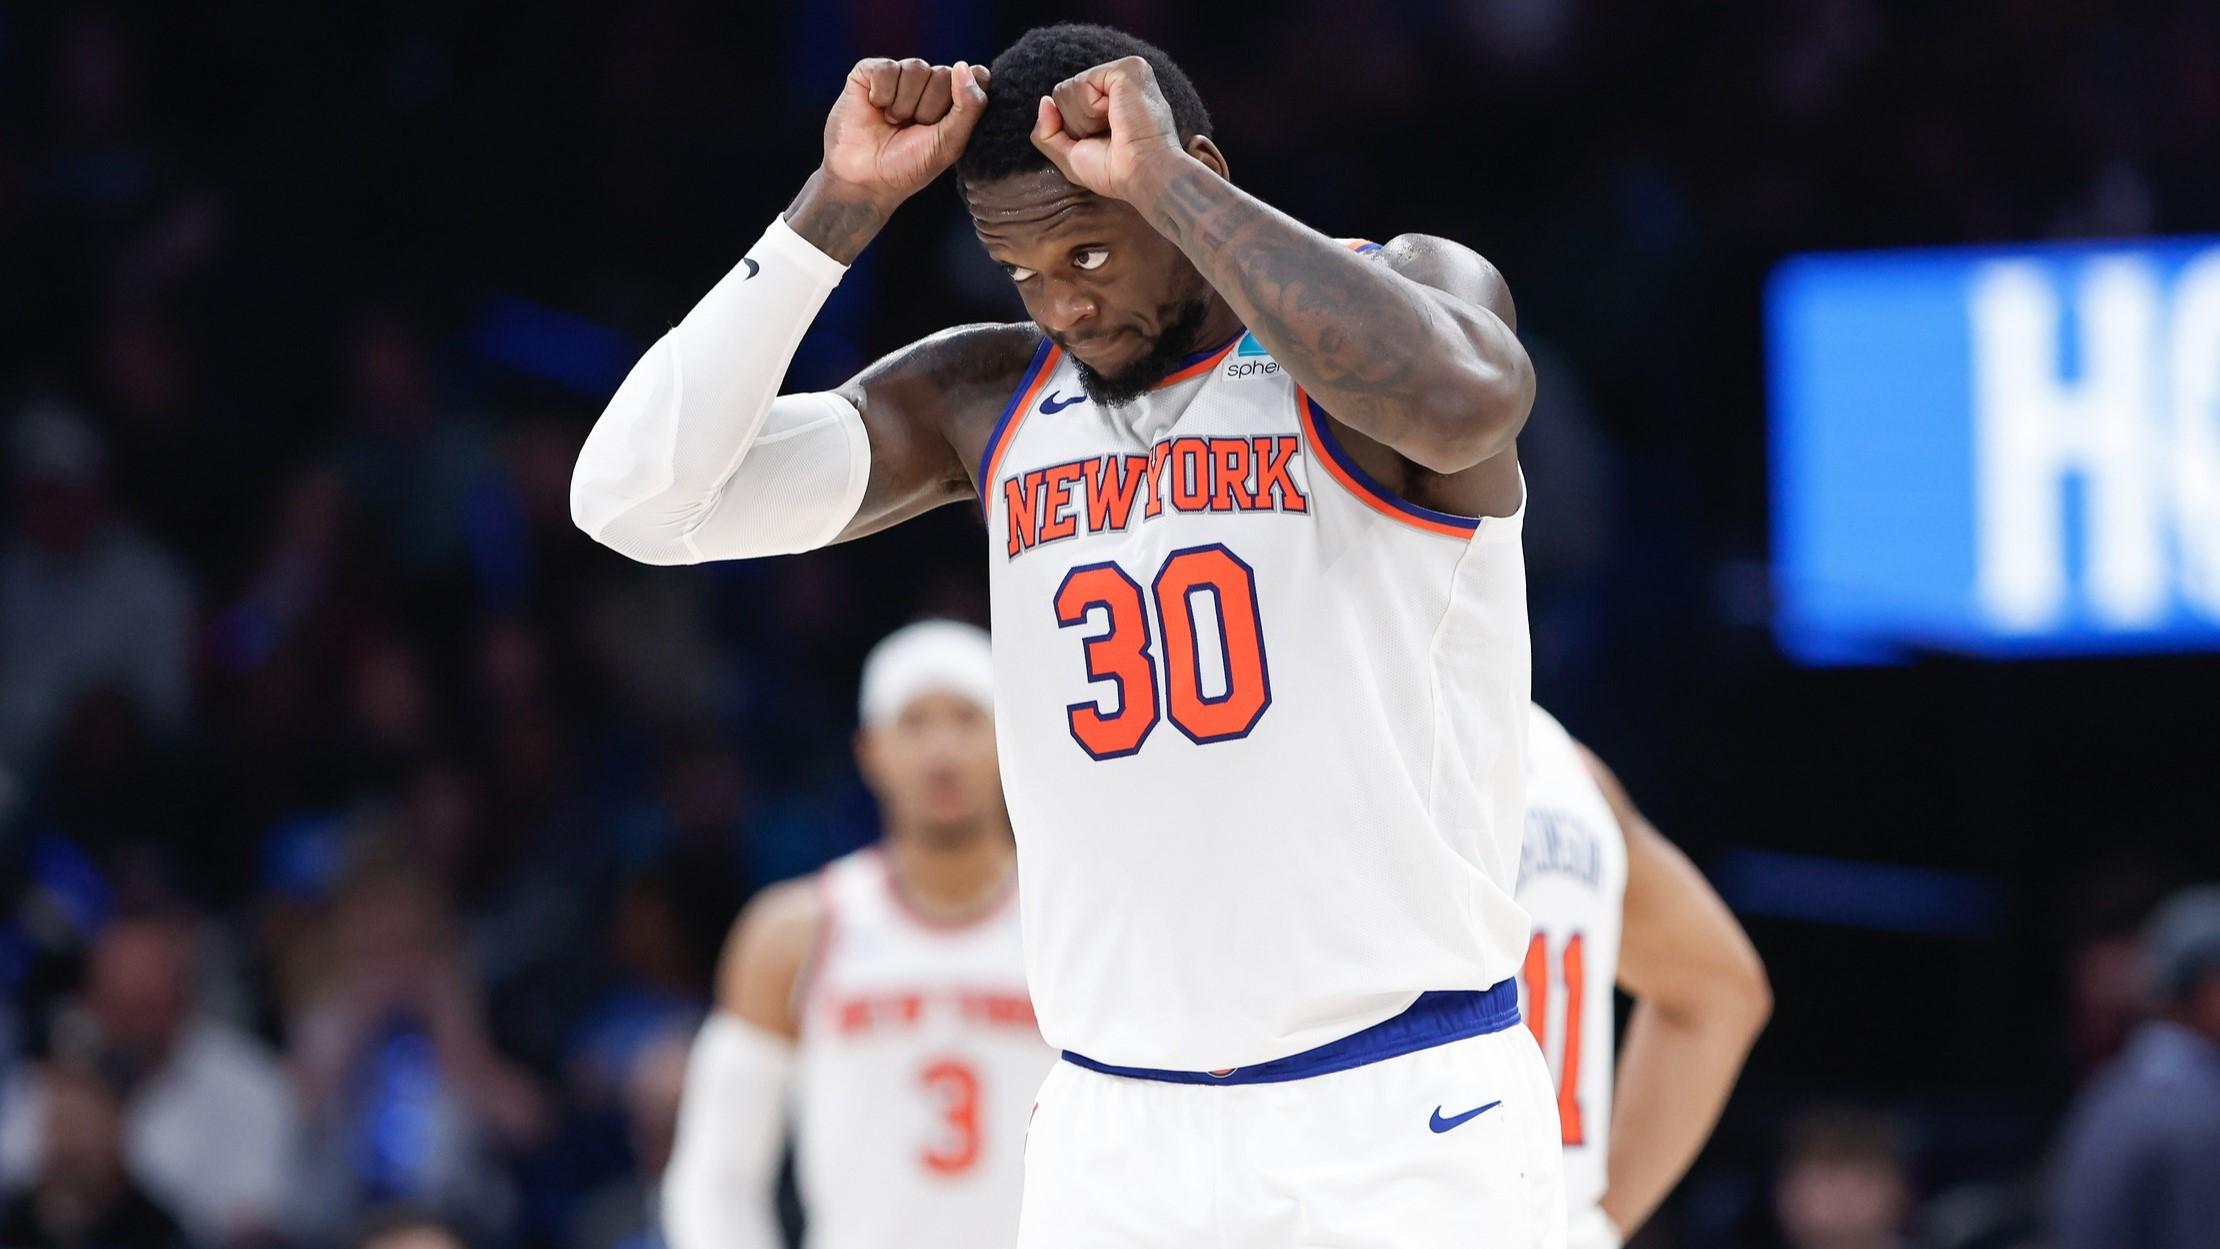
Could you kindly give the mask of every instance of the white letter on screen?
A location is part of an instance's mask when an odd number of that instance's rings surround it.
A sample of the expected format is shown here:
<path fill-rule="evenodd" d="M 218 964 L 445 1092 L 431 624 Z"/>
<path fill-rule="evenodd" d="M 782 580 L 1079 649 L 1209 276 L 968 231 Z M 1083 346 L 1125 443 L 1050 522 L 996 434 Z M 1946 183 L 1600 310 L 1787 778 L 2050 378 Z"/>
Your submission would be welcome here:
<path fill-rule="evenodd" d="M 2220 248 L 2199 254 L 2182 272 L 2175 288 L 2171 345 L 2174 432 L 2171 454 L 2176 532 L 2180 551 L 2182 596 L 2191 611 L 2220 623 Z"/>
<path fill-rule="evenodd" d="M 1976 474 L 1977 590 L 1982 607 L 1999 628 L 2030 633 L 2058 624 L 2067 607 L 2064 488 L 2068 473 L 2082 476 L 2088 604 L 2098 619 L 2116 629 L 2148 625 L 2164 614 L 2167 596 L 2159 486 L 2152 442 L 2152 356 L 2158 299 L 2155 280 L 2147 264 L 2118 256 L 2092 261 L 2078 293 L 2080 378 L 2070 383 L 2060 376 L 2058 298 L 2041 265 L 2009 260 L 1983 266 L 1974 276 L 1969 304 L 1972 333 Z"/>

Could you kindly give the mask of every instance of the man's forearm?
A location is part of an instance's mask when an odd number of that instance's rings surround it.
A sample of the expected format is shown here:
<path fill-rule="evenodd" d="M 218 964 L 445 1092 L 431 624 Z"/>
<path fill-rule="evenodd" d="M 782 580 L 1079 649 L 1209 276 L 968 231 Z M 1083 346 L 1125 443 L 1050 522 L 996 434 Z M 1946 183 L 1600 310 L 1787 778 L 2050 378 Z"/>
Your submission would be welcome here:
<path fill-rule="evenodd" d="M 1524 354 L 1506 325 L 1485 310 L 1457 308 L 1451 298 L 1352 252 L 1239 189 L 1183 152 L 1147 164 L 1127 197 L 1159 231 L 1175 242 L 1278 360 L 1338 419 L 1377 440 L 1406 451 L 1486 439 L 1488 425 L 1518 422 L 1516 387 L 1499 384 L 1523 365 Z"/>
<path fill-rule="evenodd" d="M 782 216 L 790 229 L 840 264 L 849 266 L 888 221 L 896 205 L 887 205 L 858 190 L 839 186 L 821 169 L 812 175 Z"/>
<path fill-rule="evenodd" d="M 784 1038 L 721 1010 L 706 1021 L 690 1052 L 672 1150 L 661 1182 L 660 1201 L 665 1240 L 676 1249 L 776 1249 L 783 1243 L 776 1214 L 777 1173 L 784 1137 L 784 1103 L 794 1061 L 791 1044 Z"/>
<path fill-rule="evenodd" d="M 1602 1199 L 1603 1210 L 1624 1235 L 1646 1221 L 1693 1162 L 1721 1112 L 1762 1022 L 1761 1014 L 1728 1010 L 1669 1012 L 1654 1003 L 1637 1003 L 1621 1043 L 1607 1172 L 1610 1184 Z"/>

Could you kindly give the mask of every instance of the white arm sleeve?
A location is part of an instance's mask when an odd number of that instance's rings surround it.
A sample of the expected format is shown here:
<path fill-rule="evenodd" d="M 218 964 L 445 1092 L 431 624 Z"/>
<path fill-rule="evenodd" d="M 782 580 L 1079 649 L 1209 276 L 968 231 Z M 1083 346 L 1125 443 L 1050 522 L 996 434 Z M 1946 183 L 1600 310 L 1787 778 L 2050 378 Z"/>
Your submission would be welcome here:
<path fill-rule="evenodd" d="M 720 1011 L 703 1024 L 689 1057 L 673 1150 L 660 1186 L 664 1239 L 671 1249 L 780 1249 L 783 1243 L 776 1212 L 777 1176 L 784 1136 L 786 1083 L 792 1063 L 792 1046 L 786 1039 Z"/>
<path fill-rule="evenodd" d="M 869 443 L 857 409 L 839 394 L 817 393 L 774 397 L 796 346 L 845 269 L 776 219 L 743 260 L 634 366 L 590 432 L 574 469 L 570 505 L 574 523 L 596 540 L 638 561 L 664 565 L 797 552 L 828 544 L 857 512 L 868 476 Z"/>
<path fill-rule="evenodd" d="M 1566 1249 L 1622 1249 L 1623 1241 L 1617 1229 L 1599 1206 L 1575 1207 L 1570 1216 Z"/>

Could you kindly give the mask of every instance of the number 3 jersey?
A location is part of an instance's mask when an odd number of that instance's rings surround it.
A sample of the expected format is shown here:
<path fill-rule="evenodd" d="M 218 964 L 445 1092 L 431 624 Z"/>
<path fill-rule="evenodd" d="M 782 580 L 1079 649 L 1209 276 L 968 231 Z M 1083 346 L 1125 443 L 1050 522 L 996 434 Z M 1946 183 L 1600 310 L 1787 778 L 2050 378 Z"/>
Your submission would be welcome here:
<path fill-rule="evenodd" d="M 1022 1180 L 1024 1135 L 1036 1093 L 1055 1056 L 1040 1037 L 1026 993 L 1017 907 L 1007 896 L 974 922 L 950 925 L 919 916 L 904 901 L 881 853 L 866 849 L 829 864 L 818 876 L 828 920 L 804 983 L 793 1111 L 797 1182 L 806 1212 L 806 1249 L 967 1249 L 1015 1243 Z"/>
<path fill-rule="evenodd" d="M 1591 1221 L 1606 1187 L 1614 1069 L 1615 986 L 1627 873 L 1627 845 L 1614 813 L 1571 736 L 1547 711 L 1531 708 L 1528 808 L 1516 896 L 1532 915 L 1534 927 L 1521 977 L 1523 1017 L 1543 1049 L 1558 1091 L 1560 1128 L 1565 1149 L 1565 1189 L 1578 1228 L 1584 1215 Z"/>
<path fill-rule="evenodd" d="M 1190 359 L 1137 402 L 1111 409 L 1087 399 L 1072 361 L 1046 342 L 987 446 L 979 469 L 989 546 L 999 759 L 1019 852 L 1029 982 L 1046 1039 L 1104 1064 L 1205 1071 L 1256 1064 L 1320 1045 L 1400 1014 L 1424 991 L 1487 988 L 1517 973 L 1529 923 L 1512 896 L 1519 846 L 1530 669 L 1519 515 L 1466 518 L 1420 508 L 1382 489 L 1336 443 L 1321 411 L 1252 335 Z"/>

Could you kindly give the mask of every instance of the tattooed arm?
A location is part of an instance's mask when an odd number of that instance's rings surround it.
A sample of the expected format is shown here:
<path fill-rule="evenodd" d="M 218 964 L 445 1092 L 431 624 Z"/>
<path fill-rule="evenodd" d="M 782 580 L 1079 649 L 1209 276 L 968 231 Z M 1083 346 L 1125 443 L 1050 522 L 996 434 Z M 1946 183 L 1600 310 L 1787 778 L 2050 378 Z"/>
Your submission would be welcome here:
<path fill-rule="evenodd" d="M 1510 446 L 1533 401 L 1532 367 L 1510 324 L 1512 313 L 1508 290 L 1489 262 L 1453 242 L 1421 235 L 1402 235 L 1381 253 L 1387 264 L 1374 263 L 1243 192 L 1193 156 L 1180 152 L 1146 163 L 1128 201 L 1183 250 L 1284 366 L 1339 420 L 1435 472 L 1450 473 L 1479 464 Z"/>
<path fill-rule="evenodd" d="M 1467 248 L 1435 237 L 1403 235 L 1380 253 L 1385 265 L 1358 256 L 1229 183 L 1207 139 L 1183 146 L 1146 61 L 1127 57 L 1069 80 L 1041 105 L 1033 139 L 1075 183 L 1127 201 L 1176 244 L 1278 359 L 1341 424 L 1392 449 L 1426 474 L 1458 475 L 1508 451 L 1531 406 L 1535 387 L 1531 364 L 1514 334 L 1510 296 L 1497 270 Z"/>

